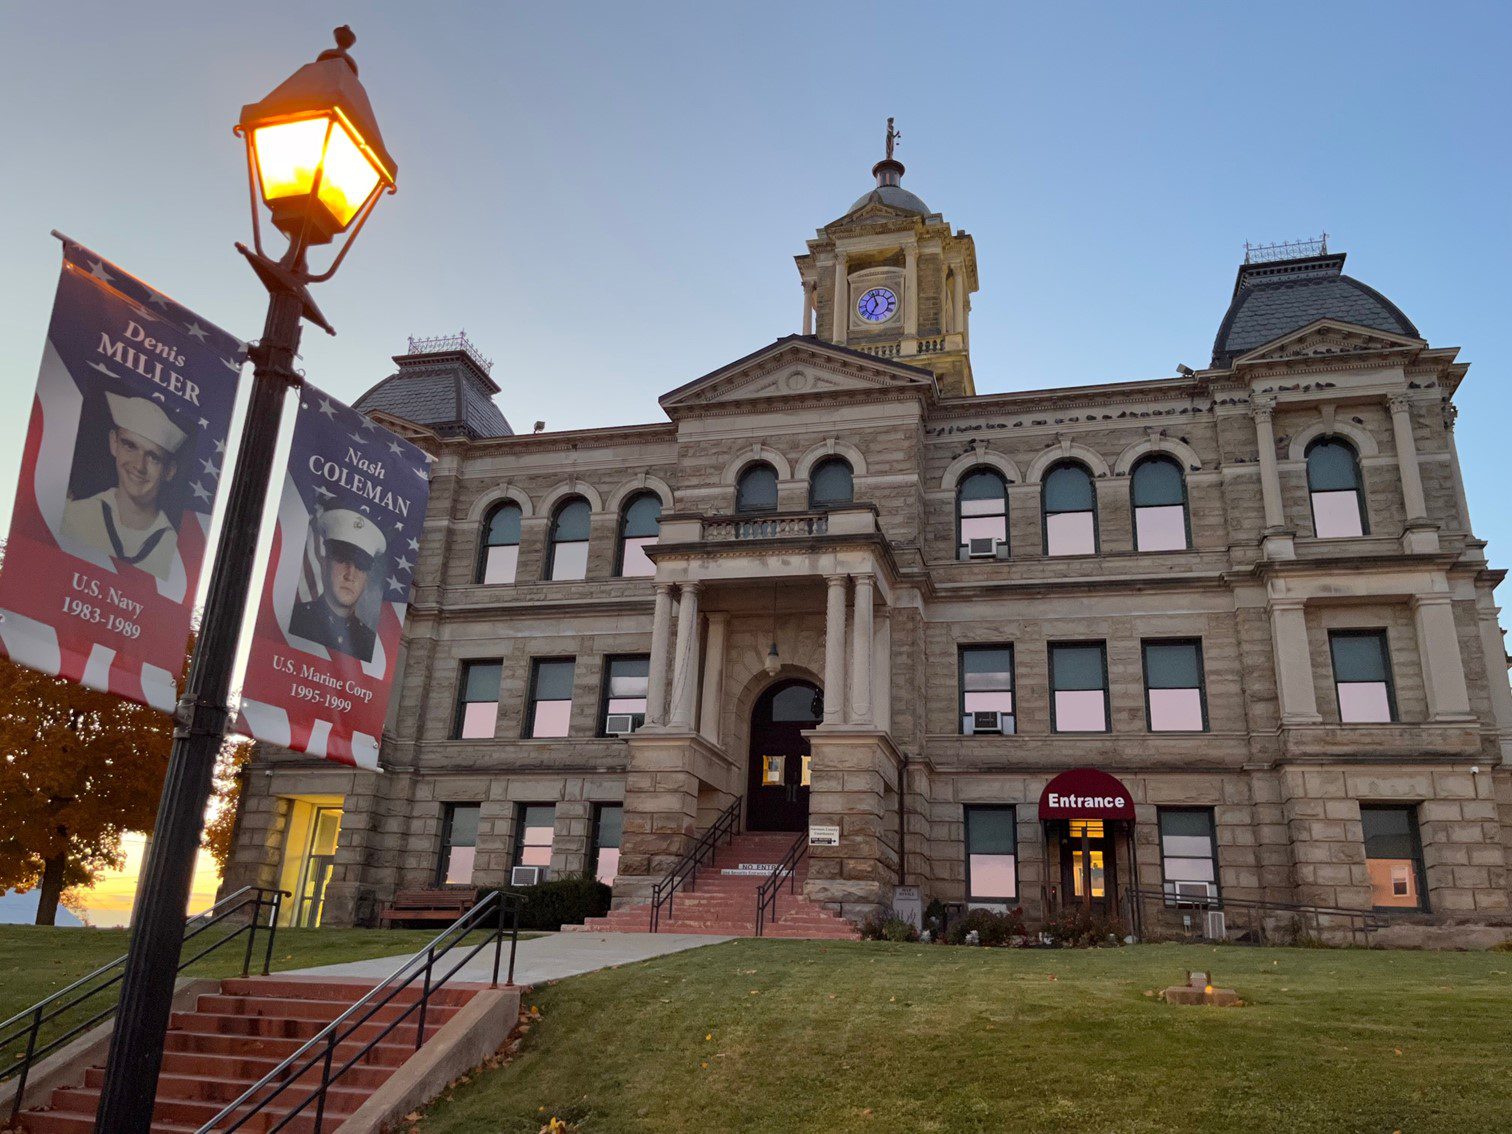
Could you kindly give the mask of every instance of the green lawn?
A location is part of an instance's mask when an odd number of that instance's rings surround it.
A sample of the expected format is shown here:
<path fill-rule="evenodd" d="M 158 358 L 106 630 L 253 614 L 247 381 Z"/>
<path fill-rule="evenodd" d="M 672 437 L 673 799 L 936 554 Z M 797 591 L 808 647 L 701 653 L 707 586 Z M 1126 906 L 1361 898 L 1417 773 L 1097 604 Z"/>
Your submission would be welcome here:
<path fill-rule="evenodd" d="M 89 972 L 125 953 L 127 946 L 127 930 L 64 928 L 5 925 L 0 926 L 0 1020 L 6 1019 Z M 436 935 L 436 930 L 278 929 L 271 969 L 278 971 L 414 952 Z M 244 937 L 189 967 L 184 976 L 239 976 L 245 948 Z M 259 933 L 253 973 L 259 973 L 265 935 Z M 521 940 L 535 935 L 521 934 Z"/>
<path fill-rule="evenodd" d="M 544 1014 L 513 1063 L 480 1076 L 431 1108 L 416 1134 L 534 1134 L 555 1114 L 586 1134 L 765 1132 L 1134 1132 L 1475 1132 L 1512 1129 L 1512 955 L 1151 945 L 1096 951 L 1020 951 L 856 943 L 739 941 L 566 980 L 530 996 Z M 1250 1005 L 1239 1009 L 1177 1008 L 1144 994 L 1181 981 L 1185 969 L 1210 967 L 1221 985 L 1237 988 Z"/>

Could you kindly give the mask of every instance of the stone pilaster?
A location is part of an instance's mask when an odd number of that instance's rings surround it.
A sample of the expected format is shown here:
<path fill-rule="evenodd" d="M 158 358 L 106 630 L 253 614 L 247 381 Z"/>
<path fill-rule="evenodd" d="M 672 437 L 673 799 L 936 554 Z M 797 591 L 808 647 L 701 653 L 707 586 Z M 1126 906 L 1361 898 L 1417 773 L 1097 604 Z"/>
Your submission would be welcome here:
<path fill-rule="evenodd" d="M 669 661 L 668 652 L 671 624 L 671 583 L 656 583 L 648 674 L 647 707 L 646 725 L 663 725 L 666 720 L 667 692 Z"/>
<path fill-rule="evenodd" d="M 1410 401 L 1403 393 L 1388 399 L 1404 503 L 1405 517 L 1403 548 L 1407 553 L 1433 553 L 1439 550 L 1438 525 L 1427 517 L 1427 511 L 1412 422 Z"/>
<path fill-rule="evenodd" d="M 873 596 L 874 580 L 870 575 L 862 574 L 855 577 L 851 663 L 850 704 L 850 722 L 859 725 L 872 725 Z"/>
<path fill-rule="evenodd" d="M 1273 424 L 1274 398 L 1252 398 L 1251 414 L 1255 425 L 1265 522 L 1263 545 L 1268 559 L 1289 559 L 1295 557 L 1293 534 L 1286 526 L 1276 454 L 1276 446 Z"/>
<path fill-rule="evenodd" d="M 810 826 L 839 826 L 839 846 L 810 848 L 811 865 L 803 893 L 808 900 L 818 902 L 853 920 L 890 907 L 900 865 L 897 841 L 901 757 L 889 738 L 878 730 L 860 728 L 831 730 L 822 728 L 808 732 L 811 748 Z"/>
<path fill-rule="evenodd" d="M 677 627 L 676 650 L 669 726 L 675 730 L 689 730 L 694 726 L 699 670 L 699 596 L 702 584 L 692 581 L 682 584 Z"/>
<path fill-rule="evenodd" d="M 1476 719 L 1470 708 L 1462 656 L 1450 597 L 1446 593 L 1414 596 L 1412 606 L 1430 716 L 1433 721 L 1464 722 Z"/>
<path fill-rule="evenodd" d="M 723 681 L 727 638 L 730 615 L 723 610 L 706 614 L 707 632 L 704 654 L 703 683 L 699 731 L 709 743 L 717 745 L 720 741 L 720 724 L 724 700 Z"/>
<path fill-rule="evenodd" d="M 1303 601 L 1299 599 L 1272 599 L 1269 605 L 1277 684 L 1283 725 L 1320 723 L 1321 719 L 1317 706 Z"/>
<path fill-rule="evenodd" d="M 823 721 L 825 725 L 839 725 L 845 721 L 845 640 L 847 575 L 837 574 L 827 576 L 827 594 L 825 634 L 824 705 Z"/>

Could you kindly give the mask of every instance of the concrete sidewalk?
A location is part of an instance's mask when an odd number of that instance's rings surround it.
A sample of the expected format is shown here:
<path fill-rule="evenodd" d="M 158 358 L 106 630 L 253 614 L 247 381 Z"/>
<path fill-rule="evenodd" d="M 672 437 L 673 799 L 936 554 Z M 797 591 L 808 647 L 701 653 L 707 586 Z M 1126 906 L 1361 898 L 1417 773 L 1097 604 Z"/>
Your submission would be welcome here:
<path fill-rule="evenodd" d="M 515 982 L 520 985 L 532 985 L 613 966 L 622 965 L 733 939 L 725 936 L 658 933 L 610 933 L 574 932 L 545 934 L 519 943 L 516 957 Z M 319 976 L 381 980 L 391 974 L 407 959 L 407 954 L 303 969 L 277 975 Z M 493 953 L 491 948 L 483 950 L 451 979 L 487 983 L 491 976 Z M 442 971 L 448 971 L 461 954 L 454 953 Z M 502 981 L 507 963 L 508 942 L 500 974 Z"/>

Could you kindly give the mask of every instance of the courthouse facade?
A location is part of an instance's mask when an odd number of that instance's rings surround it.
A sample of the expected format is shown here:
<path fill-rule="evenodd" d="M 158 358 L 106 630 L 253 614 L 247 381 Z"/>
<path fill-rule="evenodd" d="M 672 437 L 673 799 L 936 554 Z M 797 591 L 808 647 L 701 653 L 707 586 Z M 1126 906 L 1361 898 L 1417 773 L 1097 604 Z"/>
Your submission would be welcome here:
<path fill-rule="evenodd" d="M 306 923 L 370 923 L 398 890 L 506 883 L 517 864 L 614 878 L 616 906 L 636 904 L 720 812 L 741 799 L 740 825 L 811 841 L 806 897 L 850 918 L 891 905 L 900 886 L 946 902 L 1023 906 L 1031 919 L 1069 903 L 1125 914 L 1130 889 L 1382 911 L 1407 919 L 1495 922 L 1508 916 L 1512 834 L 1512 696 L 1493 589 L 1499 580 L 1471 526 L 1455 448 L 1453 397 L 1468 368 L 1321 245 L 1258 251 L 1242 263 L 1205 369 L 1101 385 L 977 394 L 970 355 L 971 295 L 979 289 L 974 241 L 901 185 L 902 166 L 889 158 L 872 170 L 877 183 L 797 255 L 803 328 L 691 382 L 670 375 L 659 423 L 517 436 L 495 405 L 491 368 L 465 339 L 417 342 L 357 405 L 437 456 L 399 683 L 376 774 L 262 747 L 246 776 L 228 885 L 281 883 L 299 895 L 291 916 Z"/>

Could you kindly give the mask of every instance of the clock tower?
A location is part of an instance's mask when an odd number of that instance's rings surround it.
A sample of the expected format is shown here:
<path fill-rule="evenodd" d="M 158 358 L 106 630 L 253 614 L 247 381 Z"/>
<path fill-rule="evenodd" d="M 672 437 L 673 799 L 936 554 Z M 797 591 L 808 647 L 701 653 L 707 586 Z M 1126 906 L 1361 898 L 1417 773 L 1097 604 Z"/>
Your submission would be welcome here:
<path fill-rule="evenodd" d="M 961 229 L 953 233 L 948 223 L 900 184 L 905 168 L 892 154 L 900 136 L 888 119 L 885 157 L 871 169 L 877 185 L 853 203 L 846 213 L 817 231 L 805 254 L 795 257 L 803 288 L 803 333 L 882 357 L 897 359 L 933 371 L 945 396 L 971 396 L 975 391 L 969 356 L 969 299 L 978 286 L 973 239 Z"/>

